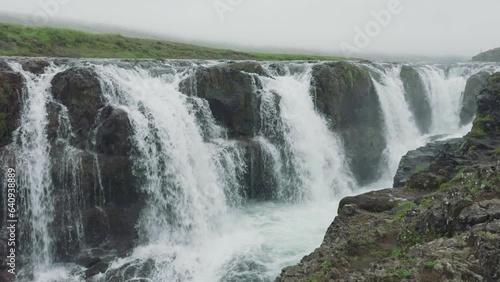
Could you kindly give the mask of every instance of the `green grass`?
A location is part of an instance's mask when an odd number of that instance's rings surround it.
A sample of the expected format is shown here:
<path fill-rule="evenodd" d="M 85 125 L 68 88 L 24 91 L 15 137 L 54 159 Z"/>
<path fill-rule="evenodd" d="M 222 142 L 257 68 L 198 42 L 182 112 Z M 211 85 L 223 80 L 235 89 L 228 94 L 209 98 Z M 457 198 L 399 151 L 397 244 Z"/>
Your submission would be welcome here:
<path fill-rule="evenodd" d="M 322 279 L 321 278 L 319 274 L 313 274 L 313 275 L 306 278 L 305 282 L 318 282 Z"/>
<path fill-rule="evenodd" d="M 425 263 L 425 267 L 428 269 L 434 269 L 434 268 L 437 264 L 437 262 L 435 261 L 428 261 L 426 262 Z"/>
<path fill-rule="evenodd" d="M 0 23 L 0 56 L 60 57 L 83 58 L 114 58 L 137 59 L 219 59 L 242 60 L 278 61 L 287 60 L 320 60 L 333 61 L 342 60 L 345 58 L 312 55 L 253 53 L 211 48 L 188 44 L 148 39 L 129 38 L 116 34 L 94 34 L 73 30 L 54 28 L 28 27 L 24 26 Z"/>
<path fill-rule="evenodd" d="M 339 61 L 346 60 L 346 58 L 339 57 L 325 56 L 312 55 L 294 54 L 282 54 L 262 53 L 249 53 L 249 54 L 255 57 L 253 59 L 261 61 L 284 61 L 299 60 L 318 61 L 316 60 L 323 61 Z"/>
<path fill-rule="evenodd" d="M 405 201 L 398 204 L 398 209 L 395 215 L 394 214 L 394 219 L 398 221 L 403 221 L 405 218 L 408 212 L 412 210 L 413 208 L 414 203 L 411 201 Z"/>
<path fill-rule="evenodd" d="M 494 123 L 494 118 L 488 115 L 486 116 L 480 116 L 478 115 L 473 122 L 473 126 L 471 130 L 470 135 L 472 138 L 483 138 L 487 136 L 488 134 L 485 130 L 487 124 Z"/>
<path fill-rule="evenodd" d="M 326 261 L 322 263 L 321 266 L 323 270 L 327 270 L 332 268 L 332 263 L 330 261 Z"/>
<path fill-rule="evenodd" d="M 395 269 L 392 271 L 394 275 L 401 279 L 406 279 L 411 277 L 412 275 L 412 273 L 410 269 L 398 268 L 399 269 Z"/>
<path fill-rule="evenodd" d="M 419 173 L 424 171 L 428 169 L 431 165 L 433 163 L 426 163 L 424 164 L 423 164 L 415 169 L 415 172 Z"/>

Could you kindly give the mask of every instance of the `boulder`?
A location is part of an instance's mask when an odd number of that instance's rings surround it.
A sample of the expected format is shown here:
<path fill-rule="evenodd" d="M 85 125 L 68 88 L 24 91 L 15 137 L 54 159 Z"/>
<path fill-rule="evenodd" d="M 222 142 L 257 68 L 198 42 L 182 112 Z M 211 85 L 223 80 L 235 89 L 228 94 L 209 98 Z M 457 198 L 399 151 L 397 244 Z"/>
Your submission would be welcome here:
<path fill-rule="evenodd" d="M 384 126 L 380 103 L 369 73 L 356 65 L 344 62 L 319 64 L 313 68 L 312 77 L 312 85 L 314 89 L 314 96 L 315 104 L 319 112 L 325 115 L 331 123 L 334 130 L 342 136 L 347 154 L 350 161 L 351 170 L 361 185 L 367 184 L 379 178 L 378 164 L 381 162 L 386 144 L 384 133 Z"/>
<path fill-rule="evenodd" d="M 37 75 L 42 74 L 43 74 L 45 70 L 50 64 L 49 62 L 43 59 L 34 59 L 30 58 L 28 59 L 24 59 L 20 60 L 20 64 L 22 65 L 23 70 L 25 70 Z"/>
<path fill-rule="evenodd" d="M 98 114 L 98 110 L 104 106 L 102 99 L 102 92 L 99 80 L 97 74 L 90 68 L 75 67 L 67 70 L 56 75 L 52 81 L 52 93 L 54 98 L 63 105 L 67 107 L 71 123 L 72 129 L 75 135 L 72 141 L 73 145 L 82 149 L 86 148 L 90 130 Z"/>
<path fill-rule="evenodd" d="M 358 196 L 346 197 L 341 200 L 339 204 L 339 210 L 342 210 L 344 206 L 349 205 L 354 205 L 361 209 L 371 212 L 381 212 L 390 210 L 396 207 L 399 202 L 396 199 L 391 193 L 391 189 L 387 189 L 389 190 L 375 191 L 359 195 Z"/>
<path fill-rule="evenodd" d="M 460 114 L 460 125 L 465 125 L 470 123 L 473 119 L 477 109 L 477 97 L 480 93 L 480 92 L 484 87 L 489 76 L 489 74 L 485 72 L 480 72 L 470 77 L 467 81 L 463 96 L 462 102 L 462 106 Z"/>
<path fill-rule="evenodd" d="M 393 187 L 399 188 L 400 187 L 404 187 L 411 177 L 417 173 L 421 172 L 430 167 L 439 154 L 443 153 L 442 152 L 450 150 L 450 148 L 462 144 L 462 139 L 460 138 L 443 141 L 438 141 L 430 143 L 426 145 L 415 150 L 409 151 L 406 155 L 402 157 L 396 174 L 394 180 Z"/>
<path fill-rule="evenodd" d="M 427 98 L 425 87 L 423 83 L 417 70 L 410 66 L 405 65 L 402 66 L 400 75 L 402 80 L 405 92 L 405 98 L 414 117 L 416 123 L 421 133 L 428 133 L 432 124 L 432 110 L 429 102 Z"/>
<path fill-rule="evenodd" d="M 115 108 L 111 106 L 107 106 L 101 110 L 99 118 L 95 126 L 96 133 L 95 134 L 95 149 L 99 154 L 112 155 L 128 156 L 132 146 L 131 143 L 131 137 L 132 133 L 129 119 L 127 114 L 124 110 Z"/>
<path fill-rule="evenodd" d="M 197 70 L 194 76 L 182 82 L 180 88 L 182 92 L 191 95 L 195 95 L 208 101 L 214 118 L 229 131 L 230 136 L 238 136 L 253 137 L 256 133 L 256 127 L 259 123 L 258 104 L 255 93 L 258 82 L 253 78 L 251 74 L 266 75 L 261 65 L 254 62 L 244 62 L 240 63 L 227 63 L 210 67 L 205 67 Z"/>

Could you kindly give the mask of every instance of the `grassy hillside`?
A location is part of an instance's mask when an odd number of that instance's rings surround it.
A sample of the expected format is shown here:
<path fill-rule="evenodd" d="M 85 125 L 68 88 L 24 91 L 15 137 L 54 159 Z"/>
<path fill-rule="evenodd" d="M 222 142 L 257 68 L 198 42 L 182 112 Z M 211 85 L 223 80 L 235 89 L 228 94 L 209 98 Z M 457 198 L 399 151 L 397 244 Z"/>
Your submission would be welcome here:
<path fill-rule="evenodd" d="M 495 62 L 500 62 L 500 48 L 494 48 L 496 49 L 489 50 L 485 52 L 479 54 L 473 57 L 473 61 Z"/>
<path fill-rule="evenodd" d="M 251 53 L 220 49 L 209 48 L 201 46 L 156 40 L 146 39 L 130 38 L 115 34 L 94 34 L 66 29 L 29 27 L 0 23 L 0 56 L 34 56 L 88 58 L 140 58 L 144 59 L 152 58 L 187 59 L 220 59 L 243 60 L 340 60 L 344 58 L 307 55 Z"/>

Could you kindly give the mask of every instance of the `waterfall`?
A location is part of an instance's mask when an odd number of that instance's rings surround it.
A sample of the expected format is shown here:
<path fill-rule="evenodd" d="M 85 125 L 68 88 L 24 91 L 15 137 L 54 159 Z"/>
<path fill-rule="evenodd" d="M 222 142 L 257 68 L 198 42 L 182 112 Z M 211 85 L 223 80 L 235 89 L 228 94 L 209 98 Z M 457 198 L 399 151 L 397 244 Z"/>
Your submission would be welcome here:
<path fill-rule="evenodd" d="M 93 69 L 97 75 L 102 92 L 103 105 L 112 107 L 126 113 L 130 124 L 132 148 L 129 153 L 133 174 L 145 202 L 136 225 L 139 237 L 131 251 L 122 257 L 113 257 L 106 272 L 93 277 L 91 281 L 213 281 L 272 281 L 283 267 L 294 264 L 320 244 L 326 229 L 335 215 L 339 198 L 361 191 L 348 168 L 342 137 L 332 130 L 327 118 L 317 112 L 311 94 L 312 69 L 315 63 L 267 63 L 263 65 L 266 75 L 248 74 L 254 82 L 252 107 L 257 116 L 254 136 L 234 137 L 231 131 L 223 127 L 213 115 L 209 102 L 196 96 L 196 71 L 200 68 L 224 66 L 228 62 L 156 61 L 136 63 L 114 61 L 77 62 L 69 65 Z M 106 172 L 101 180 L 99 160 L 107 156 L 97 154 L 99 128 L 107 119 L 100 111 L 90 129 L 87 148 L 73 147 L 72 142 L 78 131 L 71 126 L 71 114 L 63 104 L 52 97 L 51 82 L 55 75 L 69 67 L 49 66 L 43 74 L 36 75 L 24 70 L 19 63 L 9 63 L 10 67 L 25 79 L 20 126 L 13 134 L 13 142 L 3 149 L 2 168 L 14 163 L 18 174 L 20 218 L 20 249 L 26 274 L 18 277 L 18 281 L 85 281 L 85 268 L 56 257 L 61 239 L 73 248 L 85 250 L 85 209 L 99 209 L 105 216 L 108 203 L 104 201 Z M 418 73 L 424 85 L 423 90 L 432 110 L 432 126 L 429 134 L 422 134 L 417 127 L 401 76 L 402 64 L 355 63 L 369 71 L 380 105 L 387 145 L 384 162 L 377 164 L 384 173 L 380 183 L 391 182 L 402 156 L 429 141 L 432 135 L 462 133 L 459 124 L 464 88 L 468 78 L 477 72 L 499 70 L 495 65 L 411 65 Z M 252 173 L 261 178 L 257 188 L 272 191 L 270 199 L 256 200 L 249 195 L 248 175 Z M 86 207 L 84 192 L 93 188 L 95 206 Z M 190 95 L 180 93 L 181 81 L 187 81 Z M 94 185 L 87 179 L 83 178 L 95 177 Z M 91 172 L 82 171 L 82 167 L 95 170 Z M 54 236 L 56 232 L 62 232 L 64 236 Z"/>
<path fill-rule="evenodd" d="M 235 141 L 228 141 L 226 131 L 216 124 L 205 101 L 198 98 L 185 96 L 178 91 L 178 84 L 189 72 L 180 72 L 156 77 L 143 68 L 127 69 L 111 65 L 94 65 L 100 78 L 106 103 L 126 111 L 130 119 L 133 131 L 135 172 L 146 175 L 142 188 L 147 195 L 147 204 L 138 223 L 142 243 L 130 257 L 118 261 L 110 268 L 120 271 L 123 275 L 131 269 L 142 269 L 149 264 L 153 264 L 151 273 L 142 275 L 168 281 L 210 281 L 214 280 L 231 281 L 237 277 L 260 277 L 265 281 L 263 274 L 270 270 L 265 265 L 271 258 L 258 247 L 259 239 L 248 240 L 262 235 L 249 233 L 241 223 L 231 226 L 246 217 L 247 224 L 254 225 L 255 210 L 242 208 L 241 175 L 247 170 L 241 149 Z M 261 133 L 256 139 L 267 154 L 262 158 L 272 163 L 267 172 L 277 182 L 276 199 L 285 202 L 310 202 L 327 201 L 335 195 L 340 195 L 354 187 L 354 182 L 346 168 L 342 144 L 336 135 L 329 130 L 325 120 L 315 111 L 309 88 L 311 66 L 306 66 L 297 74 L 273 78 L 263 77 L 254 77 L 263 87 L 261 94 Z M 261 266 L 244 275 L 236 269 L 253 265 L 261 260 Z M 217 260 L 207 257 L 207 249 L 212 250 L 212 256 L 223 253 Z M 213 252 L 212 245 L 216 245 L 222 250 Z M 276 265 L 275 272 L 284 265 Z M 240 255 L 242 248 L 249 248 Z"/>
<path fill-rule="evenodd" d="M 387 142 L 387 147 L 385 151 L 386 166 L 384 178 L 392 179 L 396 173 L 401 157 L 411 150 L 423 145 L 425 141 L 421 137 L 416 125 L 412 114 L 405 99 L 405 91 L 400 76 L 401 66 L 388 66 L 382 65 L 378 67 L 369 66 L 370 70 L 379 76 L 379 79 L 372 78 L 382 108 L 385 125 L 385 134 Z"/>
<path fill-rule="evenodd" d="M 63 179 L 61 188 L 68 191 L 65 198 L 60 200 L 67 212 L 62 224 L 74 227 L 74 237 L 68 236 L 67 240 L 73 240 L 73 244 L 78 245 L 82 240 L 82 224 L 79 207 L 74 201 L 77 197 L 72 197 L 70 191 L 77 193 L 81 192 L 78 182 L 79 174 L 78 158 L 73 150 L 68 149 L 71 132 L 67 111 L 62 105 L 54 102 L 50 90 L 52 78 L 64 68 L 52 66 L 47 68 L 44 74 L 36 75 L 24 70 L 19 63 L 9 63 L 11 68 L 22 75 L 25 81 L 22 97 L 23 102 L 20 120 L 20 127 L 13 133 L 13 143 L 8 146 L 8 150 L 13 152 L 18 177 L 19 197 L 19 212 L 20 230 L 19 242 L 22 242 L 20 249 L 25 264 L 33 267 L 19 274 L 19 279 L 23 280 L 32 275 L 35 281 L 53 281 L 55 271 L 59 273 L 60 269 L 53 269 L 48 271 L 54 262 L 55 247 L 53 232 L 55 207 L 56 203 L 54 185 L 51 171 L 55 161 L 51 160 L 51 151 L 53 147 L 49 141 L 47 129 L 48 125 L 48 107 L 53 106 L 60 109 L 57 116 L 59 126 L 56 131 L 56 146 L 62 146 L 62 160 L 60 164 L 59 178 Z"/>
<path fill-rule="evenodd" d="M 286 76 L 260 77 L 263 87 L 261 95 L 261 119 L 260 138 L 266 140 L 261 144 L 272 158 L 275 170 L 280 178 L 277 182 L 277 198 L 286 201 L 331 199 L 333 195 L 341 194 L 354 187 L 354 180 L 347 169 L 342 143 L 334 132 L 330 131 L 325 120 L 316 112 L 310 91 L 312 65 L 304 65 L 301 70 L 292 74 L 287 66 Z M 277 151 L 281 151 L 278 156 Z"/>
<path fill-rule="evenodd" d="M 455 137 L 465 135 L 470 129 L 471 124 L 460 128 L 460 113 L 464 91 L 468 78 L 481 71 L 492 73 L 499 67 L 491 64 L 453 65 L 449 66 L 428 64 L 424 65 L 410 65 L 416 69 L 424 85 L 425 92 L 419 95 L 425 95 L 432 111 L 432 124 L 429 135 L 420 133 L 415 123 L 415 118 L 410 110 L 400 73 L 402 65 L 398 64 L 379 64 L 359 64 L 370 70 L 383 113 L 387 146 L 385 153 L 386 159 L 386 166 L 383 183 L 391 183 L 399 164 L 400 159 L 409 151 L 424 145 L 434 136 L 444 136 Z"/>
<path fill-rule="evenodd" d="M 214 234 L 218 234 L 232 206 L 237 206 L 241 202 L 240 185 L 240 173 L 245 169 L 240 150 L 234 142 L 225 140 L 225 131 L 215 124 L 207 104 L 198 98 L 185 96 L 177 90 L 182 74 L 178 74 L 155 77 L 142 68 L 128 69 L 112 66 L 95 65 L 100 77 L 106 103 L 127 111 L 133 130 L 134 161 L 135 172 L 144 176 L 141 188 L 147 196 L 147 203 L 139 222 L 139 233 L 145 250 L 156 251 L 150 246 L 161 245 L 162 252 L 150 255 L 156 257 L 156 271 L 152 276 L 165 281 L 186 281 L 192 278 L 197 267 L 201 262 L 205 263 L 194 250 L 187 250 Z M 183 257 L 192 261 L 186 266 Z M 195 112 L 201 117 L 201 122 L 197 120 Z"/>
<path fill-rule="evenodd" d="M 463 70 L 453 69 L 447 73 L 446 71 L 435 66 L 430 65 L 417 68 L 425 86 L 426 94 L 431 106 L 432 112 L 432 123 L 431 132 L 435 134 L 440 134 L 452 132 L 458 130 L 460 122 L 460 112 L 463 93 L 467 80 L 470 75 L 466 75 Z"/>
<path fill-rule="evenodd" d="M 417 69 L 425 86 L 426 94 L 431 106 L 432 112 L 432 125 L 431 130 L 432 134 L 447 134 L 459 130 L 460 124 L 460 113 L 464 91 L 468 79 L 473 75 L 479 72 L 484 71 L 490 73 L 494 72 L 495 66 L 487 65 L 459 66 L 452 66 L 447 68 L 437 65 L 419 66 Z"/>

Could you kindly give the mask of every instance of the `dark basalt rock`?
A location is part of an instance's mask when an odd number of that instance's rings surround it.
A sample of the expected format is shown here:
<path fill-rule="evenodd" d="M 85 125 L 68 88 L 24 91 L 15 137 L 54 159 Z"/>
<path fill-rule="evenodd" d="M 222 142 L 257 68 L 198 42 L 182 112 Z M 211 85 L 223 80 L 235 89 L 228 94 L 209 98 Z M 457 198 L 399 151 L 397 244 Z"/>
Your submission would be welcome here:
<path fill-rule="evenodd" d="M 130 138 L 132 134 L 130 124 L 127 113 L 123 110 L 114 108 L 111 106 L 107 106 L 101 110 L 99 118 L 95 126 L 97 129 L 95 139 L 96 146 L 95 150 L 100 154 L 128 156 L 132 146 Z"/>
<path fill-rule="evenodd" d="M 92 69 L 86 68 L 71 68 L 55 76 L 52 81 L 52 91 L 53 97 L 67 108 L 69 114 L 72 127 L 75 136 L 72 141 L 73 145 L 79 148 L 85 149 L 87 145 L 90 130 L 97 116 L 98 110 L 104 106 L 102 99 L 102 92 L 97 75 Z"/>
<path fill-rule="evenodd" d="M 51 156 L 53 166 L 51 172 L 55 191 L 54 196 L 55 206 L 54 213 L 55 254 L 58 261 L 73 261 L 88 247 L 99 247 L 106 251 L 102 254 L 93 256 L 91 260 L 97 263 L 88 264 L 89 269 L 86 274 L 89 277 L 106 270 L 109 260 L 105 258 L 126 254 L 133 246 L 138 236 L 135 226 L 144 203 L 139 189 L 137 178 L 132 171 L 132 163 L 130 159 L 132 131 L 126 111 L 109 106 L 105 107 L 101 99 L 102 92 L 97 75 L 92 69 L 82 68 L 72 68 L 56 75 L 52 81 L 52 90 L 55 100 L 47 103 L 48 119 L 48 137 L 52 145 Z M 64 122 L 68 122 L 74 134 L 73 136 L 61 129 L 65 126 Z M 67 138 L 70 138 L 70 145 L 75 147 L 69 157 L 67 149 Z M 76 176 L 71 166 L 78 166 Z M 81 221 L 83 230 L 74 224 Z M 70 156 L 71 162 L 67 163 Z"/>
<path fill-rule="evenodd" d="M 489 78 L 489 74 L 485 72 L 480 72 L 470 77 L 467 81 L 462 101 L 462 108 L 460 114 L 460 124 L 463 125 L 469 124 L 473 119 L 477 109 L 477 97 L 486 84 L 486 80 Z"/>
<path fill-rule="evenodd" d="M 478 100 L 478 116 L 480 117 L 491 116 L 492 118 L 491 122 L 493 126 L 498 126 L 500 123 L 500 111 L 497 110 L 500 108 L 500 73 L 495 73 L 488 78 L 485 88 L 481 91 Z"/>
<path fill-rule="evenodd" d="M 21 64 L 23 69 L 30 72 L 34 74 L 43 74 L 45 70 L 50 64 L 49 62 L 43 59 L 24 59 L 20 61 Z"/>
<path fill-rule="evenodd" d="M 363 210 L 371 212 L 382 212 L 391 210 L 397 206 L 401 200 L 400 195 L 397 197 L 392 194 L 392 189 L 387 189 L 382 191 L 376 191 L 350 197 L 346 197 L 341 200 L 339 204 L 339 210 L 342 210 L 344 206 L 349 205 L 354 205 Z M 402 192 L 398 192 L 399 195 Z"/>
<path fill-rule="evenodd" d="M 402 66 L 400 75 L 402 80 L 405 91 L 405 99 L 407 100 L 410 110 L 413 114 L 416 123 L 421 133 L 428 133 L 432 124 L 432 110 L 429 102 L 427 98 L 425 90 L 424 85 L 417 70 L 410 66 Z"/>
<path fill-rule="evenodd" d="M 312 85 L 315 89 L 314 96 L 317 109 L 329 119 L 334 130 L 342 136 L 347 154 L 350 160 L 350 166 L 357 180 L 361 185 L 366 184 L 378 179 L 380 173 L 377 168 L 382 159 L 386 143 L 383 131 L 383 120 L 379 100 L 370 76 L 368 72 L 353 64 L 342 62 L 328 63 L 315 66 L 312 73 Z"/>
<path fill-rule="evenodd" d="M 248 139 L 240 139 L 240 146 L 243 146 L 245 152 L 245 156 L 247 171 L 244 176 L 245 191 L 242 191 L 246 198 L 254 200 L 271 200 L 275 198 L 277 184 L 275 180 L 275 176 L 270 173 L 272 169 L 267 161 L 268 156 L 266 154 L 259 143 Z"/>
<path fill-rule="evenodd" d="M 199 69 L 193 77 L 182 82 L 180 87 L 181 91 L 187 94 L 195 95 L 208 101 L 213 115 L 218 122 L 228 129 L 231 136 L 240 136 L 251 137 L 255 136 L 256 127 L 259 123 L 259 116 L 256 111 L 258 102 L 255 93 L 258 81 L 253 78 L 251 74 L 266 75 L 261 65 L 253 62 L 244 62 L 242 63 L 230 63 Z"/>
<path fill-rule="evenodd" d="M 0 147 L 4 146 L 12 142 L 12 133 L 19 127 L 19 123 L 21 106 L 20 102 L 22 94 L 24 80 L 20 74 L 8 71 L 0 71 Z"/>
<path fill-rule="evenodd" d="M 86 278 L 89 278 L 96 275 L 100 273 L 105 273 L 109 266 L 109 263 L 100 261 L 98 262 L 85 271 L 85 274 Z"/>
<path fill-rule="evenodd" d="M 443 141 L 438 141 L 430 143 L 425 146 L 409 152 L 401 159 L 396 175 L 394 179 L 393 187 L 404 187 L 407 181 L 409 181 L 411 176 L 424 170 L 430 167 L 439 154 L 450 150 L 450 148 L 455 147 L 463 142 L 461 138 L 454 139 Z"/>

